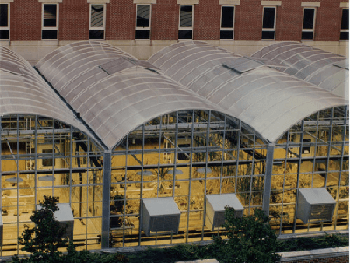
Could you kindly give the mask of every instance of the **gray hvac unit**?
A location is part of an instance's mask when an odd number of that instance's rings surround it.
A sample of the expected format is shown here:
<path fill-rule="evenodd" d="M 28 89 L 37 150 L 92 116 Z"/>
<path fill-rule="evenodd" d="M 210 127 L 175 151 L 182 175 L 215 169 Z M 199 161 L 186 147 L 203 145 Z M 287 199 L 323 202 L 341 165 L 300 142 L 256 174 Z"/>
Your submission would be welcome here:
<path fill-rule="evenodd" d="M 243 207 L 239 200 L 235 194 L 223 194 L 221 195 L 210 195 L 206 196 L 206 214 L 205 223 L 207 227 L 213 231 L 214 228 L 221 227 L 225 222 L 225 207 L 227 206 L 232 207 L 235 211 L 235 217 L 243 217 Z"/>
<path fill-rule="evenodd" d="M 56 220 L 60 223 L 60 225 L 64 227 L 67 226 L 67 228 L 64 237 L 68 237 L 71 240 L 73 240 L 73 236 L 74 220 L 72 210 L 69 204 L 67 203 L 59 203 L 58 206 L 59 210 L 54 212 L 54 216 Z M 41 209 L 41 205 L 37 205 L 37 209 Z"/>
<path fill-rule="evenodd" d="M 167 198 L 148 198 L 142 200 L 142 229 L 147 237 L 153 234 L 176 233 L 178 232 L 178 230 L 180 219 L 180 212 L 177 205 L 172 197 Z"/>
<path fill-rule="evenodd" d="M 335 201 L 329 193 L 325 188 L 302 188 L 304 189 L 299 189 L 297 214 L 296 217 L 306 223 L 310 220 L 325 221 L 332 221 L 333 214 L 336 203 Z"/>

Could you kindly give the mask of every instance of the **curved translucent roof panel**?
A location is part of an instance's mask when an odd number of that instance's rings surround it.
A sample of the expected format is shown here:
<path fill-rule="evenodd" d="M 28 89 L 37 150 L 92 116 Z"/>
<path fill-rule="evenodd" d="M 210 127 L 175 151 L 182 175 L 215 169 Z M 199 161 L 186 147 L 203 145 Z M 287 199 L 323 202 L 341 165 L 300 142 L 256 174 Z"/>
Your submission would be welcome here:
<path fill-rule="evenodd" d="M 163 49 L 150 58 L 149 62 L 163 71 L 163 73 L 192 91 L 221 107 L 226 113 L 239 119 L 248 124 L 266 139 L 272 142 L 277 140 L 289 127 L 318 110 L 348 104 L 347 100 L 341 98 L 310 83 L 298 79 L 294 77 L 263 65 L 258 61 L 245 57 L 238 56 L 198 41 L 179 42 Z"/>
<path fill-rule="evenodd" d="M 88 134 L 90 134 L 84 125 L 79 121 L 68 107 L 31 66 L 28 62 L 19 55 L 5 47 L 0 47 L 0 115 L 2 116 L 10 114 L 31 114 L 52 117 L 75 127 Z"/>
<path fill-rule="evenodd" d="M 260 59 L 265 65 L 269 65 L 281 71 L 297 77 L 298 78 L 307 81 L 335 94 L 347 98 L 349 97 L 348 88 L 348 80 L 349 76 L 348 61 L 345 57 L 315 48 L 296 42 L 281 42 L 263 48 L 259 51 L 252 55 L 252 58 Z"/>
<path fill-rule="evenodd" d="M 113 148 L 125 135 L 147 121 L 164 114 L 178 110 L 197 109 L 222 111 L 222 109 L 214 104 L 209 102 L 165 76 L 154 67 L 146 61 L 139 61 L 118 49 L 102 43 L 93 41 L 82 41 L 59 48 L 38 62 L 37 68 L 60 94 L 94 131 L 109 149 Z"/>

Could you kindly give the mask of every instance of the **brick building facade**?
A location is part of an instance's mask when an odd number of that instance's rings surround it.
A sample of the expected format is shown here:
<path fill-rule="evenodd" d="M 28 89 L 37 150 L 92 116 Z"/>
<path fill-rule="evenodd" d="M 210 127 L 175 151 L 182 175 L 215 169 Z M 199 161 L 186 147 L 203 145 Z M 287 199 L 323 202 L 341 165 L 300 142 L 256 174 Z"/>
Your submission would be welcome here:
<path fill-rule="evenodd" d="M 223 47 L 231 51 L 245 55 L 249 55 L 263 47 L 277 41 L 306 41 L 308 45 L 319 47 L 329 51 L 347 56 L 348 32 L 348 14 L 348 3 L 341 0 L 322 0 L 306 2 L 299 0 L 265 1 L 256 0 L 1 0 L 1 19 L 0 32 L 1 44 L 9 47 L 34 63 L 44 55 L 58 47 L 74 41 L 91 39 L 92 22 L 90 20 L 93 7 L 102 7 L 101 12 L 96 10 L 95 14 L 100 13 L 101 22 L 96 32 L 101 34 L 97 38 L 119 47 L 141 59 L 147 59 L 163 47 L 176 42 L 182 38 L 179 34 L 181 27 L 181 7 L 191 8 L 183 13 L 186 25 L 185 29 L 190 33 L 184 38 L 206 41 L 214 45 Z M 55 20 L 55 36 L 44 37 L 43 32 L 51 27 L 45 28 L 44 23 L 45 18 Z M 310 32 L 306 40 L 303 35 L 305 24 L 305 8 L 312 12 Z M 147 23 L 148 32 L 140 31 L 142 37 L 138 37 L 137 10 L 141 12 L 139 18 Z M 227 11 L 232 12 L 233 20 L 228 27 L 222 23 L 227 15 L 224 11 L 225 7 L 232 8 Z M 266 39 L 262 34 L 265 18 L 270 24 L 267 29 L 268 35 Z M 54 14 L 44 7 L 55 4 Z M 221 37 L 220 29 L 229 33 L 229 37 Z M 148 9 L 143 14 L 140 5 Z M 144 24 L 138 29 L 145 30 Z"/>

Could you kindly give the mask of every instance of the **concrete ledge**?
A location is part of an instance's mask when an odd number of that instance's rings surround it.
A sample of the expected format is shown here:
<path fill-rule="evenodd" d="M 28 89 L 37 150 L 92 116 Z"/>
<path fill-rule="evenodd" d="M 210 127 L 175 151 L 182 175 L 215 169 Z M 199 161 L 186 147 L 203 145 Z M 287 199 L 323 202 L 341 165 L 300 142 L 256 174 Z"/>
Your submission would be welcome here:
<path fill-rule="evenodd" d="M 304 260 L 320 258 L 331 258 L 344 256 L 348 256 L 349 254 L 349 247 L 338 247 L 334 248 L 329 248 L 319 249 L 308 251 L 304 251 L 282 252 L 277 253 L 282 256 L 282 257 L 280 261 L 282 262 L 286 262 L 298 260 Z"/>
<path fill-rule="evenodd" d="M 177 261 L 174 263 L 218 263 L 220 262 L 215 259 L 203 259 L 203 260 L 187 261 Z"/>

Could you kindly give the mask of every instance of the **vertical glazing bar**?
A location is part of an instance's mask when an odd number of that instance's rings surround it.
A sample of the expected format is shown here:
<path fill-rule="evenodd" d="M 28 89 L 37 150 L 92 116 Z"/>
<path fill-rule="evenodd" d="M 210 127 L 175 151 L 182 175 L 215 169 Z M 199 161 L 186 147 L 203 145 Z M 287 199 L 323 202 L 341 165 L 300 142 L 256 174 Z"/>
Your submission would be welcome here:
<path fill-rule="evenodd" d="M 129 135 L 127 135 L 126 138 L 126 144 L 125 157 L 126 155 L 125 162 L 125 168 L 124 185 L 124 191 L 123 202 L 124 200 L 123 213 L 122 223 L 123 229 L 123 248 L 125 244 L 125 225 L 126 203 L 126 198 L 127 186 L 126 181 L 127 183 L 128 165 L 128 159 L 129 141 Z"/>
<path fill-rule="evenodd" d="M 70 158 L 69 165 L 70 165 L 69 170 L 70 174 L 69 175 L 69 201 L 71 208 L 72 206 L 72 165 L 73 153 L 72 155 L 73 147 L 73 129 L 71 125 L 70 127 L 70 139 L 69 160 Z"/>
<path fill-rule="evenodd" d="M 240 147 L 240 139 L 242 131 L 242 127 L 240 119 L 239 122 L 239 127 L 236 149 L 237 149 L 236 166 L 235 183 L 234 190 L 237 195 L 237 176 L 239 167 L 239 163 Z"/>
<path fill-rule="evenodd" d="M 222 194 L 222 185 L 223 169 L 224 157 L 226 153 L 225 154 L 226 147 L 225 149 L 226 137 L 227 121 L 227 117 L 225 113 L 224 118 L 224 127 L 222 143 L 222 154 L 221 165 L 220 169 L 221 169 L 219 176 L 220 184 L 219 194 Z"/>
<path fill-rule="evenodd" d="M 20 137 L 19 128 L 19 116 L 17 113 L 16 117 L 17 115 L 17 145 L 16 149 L 17 151 L 16 155 L 17 175 L 17 203 L 17 213 L 16 217 L 17 221 L 17 229 L 16 233 L 18 238 L 19 236 L 19 135 Z M 17 254 L 19 254 L 19 244 L 17 239 Z"/>
<path fill-rule="evenodd" d="M 140 197 L 140 205 L 139 216 L 139 220 L 138 239 L 138 246 L 142 245 L 141 244 L 141 237 L 142 227 L 142 223 L 143 217 L 142 219 L 143 205 L 143 201 L 142 203 L 143 197 L 143 170 L 144 158 L 145 132 L 145 126 L 143 123 L 142 128 L 142 153 L 141 160 L 142 164 L 141 171 L 141 178 Z"/>
<path fill-rule="evenodd" d="M 2 182 L 2 147 L 0 147 L 0 184 L 1 194 L 2 192 L 2 187 L 3 189 Z M 3 224 L 0 228 L 0 255 L 2 258 L 2 253 L 3 235 Z M 2 118 L 0 115 L 0 132 L 1 142 L 3 142 L 2 133 Z M 2 193 L 0 196 L 0 206 L 2 212 Z M 2 224 L 2 221 L 1 222 Z"/>
<path fill-rule="evenodd" d="M 54 129 L 55 125 L 55 120 L 56 119 L 52 118 L 53 123 L 52 130 L 52 156 L 51 154 L 52 162 L 52 166 L 53 164 L 52 171 L 52 175 L 54 179 L 55 167 L 55 127 Z M 52 192 L 52 196 L 54 196 L 54 181 L 56 180 L 52 180 L 51 182 Z"/>
<path fill-rule="evenodd" d="M 38 121 L 38 117 L 39 116 L 35 115 L 35 142 L 34 142 L 35 144 L 34 149 L 35 147 L 34 154 L 35 152 L 34 168 L 35 166 L 34 177 L 34 193 L 35 203 L 34 202 L 35 208 L 38 202 L 38 183 L 37 174 L 38 170 L 37 166 L 38 158 L 38 153 L 37 149 L 38 145 L 38 139 L 37 141 L 38 136 L 38 132 L 37 131 L 38 127 L 37 123 Z"/>
<path fill-rule="evenodd" d="M 273 160 L 275 144 L 270 142 L 268 145 L 267 151 L 266 162 L 265 176 L 264 183 L 264 189 L 263 200 L 262 209 L 267 216 L 269 215 L 269 207 L 271 191 L 271 177 L 273 165 Z"/>
<path fill-rule="evenodd" d="M 110 216 L 110 196 L 111 174 L 111 150 L 105 150 L 103 154 L 103 201 L 102 222 L 102 227 L 101 244 L 101 248 L 108 248 L 109 246 L 109 238 Z"/>
<path fill-rule="evenodd" d="M 297 175 L 297 176 L 296 195 L 294 219 L 293 220 L 293 231 L 291 232 L 295 233 L 296 229 L 296 220 L 298 205 L 299 186 L 300 178 L 300 173 L 301 169 L 300 169 L 302 161 L 302 147 L 303 137 L 304 125 L 304 121 L 302 121 L 301 126 L 302 126 L 301 130 L 302 132 L 300 135 L 299 150 Z"/>

